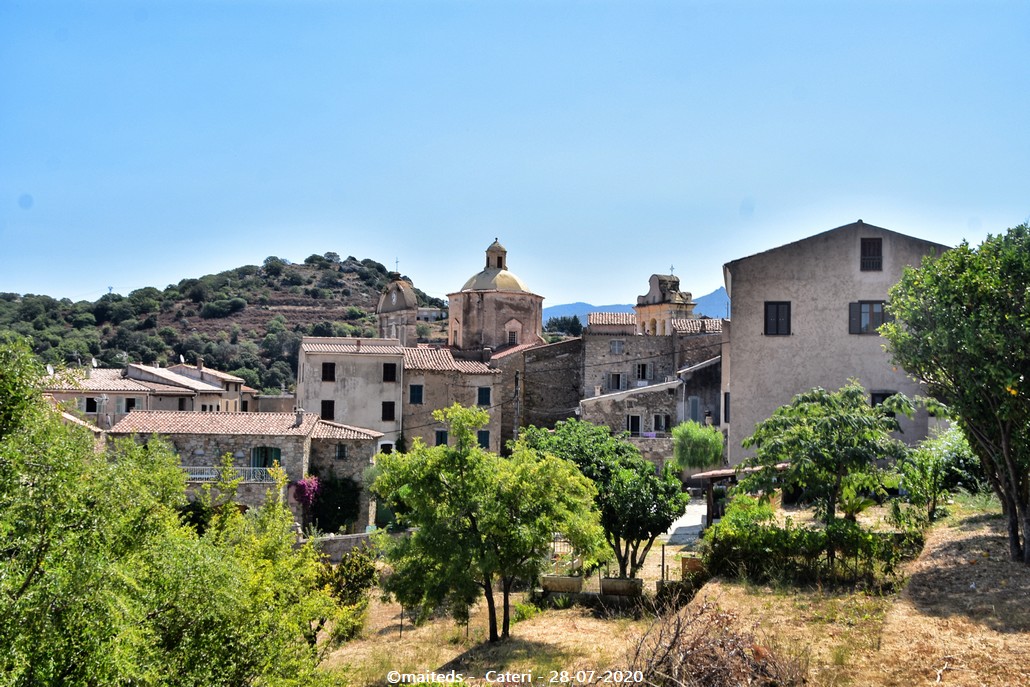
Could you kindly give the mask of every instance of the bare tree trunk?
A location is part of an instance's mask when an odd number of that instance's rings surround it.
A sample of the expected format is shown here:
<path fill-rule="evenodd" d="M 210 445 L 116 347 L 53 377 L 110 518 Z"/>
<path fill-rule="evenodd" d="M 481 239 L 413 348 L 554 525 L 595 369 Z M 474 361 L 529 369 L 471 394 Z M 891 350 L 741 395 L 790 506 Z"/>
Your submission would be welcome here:
<path fill-rule="evenodd" d="M 509 607 L 510 591 L 513 582 L 513 578 L 502 578 L 502 598 L 503 602 L 502 615 L 502 624 L 501 637 L 506 638 L 510 637 L 510 611 Z"/>

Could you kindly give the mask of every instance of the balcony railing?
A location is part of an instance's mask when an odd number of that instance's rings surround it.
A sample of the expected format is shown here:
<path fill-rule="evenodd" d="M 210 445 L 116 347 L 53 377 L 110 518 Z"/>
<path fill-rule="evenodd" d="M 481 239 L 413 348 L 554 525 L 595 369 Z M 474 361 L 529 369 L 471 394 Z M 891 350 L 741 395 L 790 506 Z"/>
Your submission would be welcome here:
<path fill-rule="evenodd" d="M 187 482 L 215 482 L 220 479 L 222 468 L 218 466 L 181 466 L 187 474 Z M 273 479 L 268 468 L 238 467 L 233 467 L 234 479 L 240 479 L 245 483 L 274 483 Z"/>

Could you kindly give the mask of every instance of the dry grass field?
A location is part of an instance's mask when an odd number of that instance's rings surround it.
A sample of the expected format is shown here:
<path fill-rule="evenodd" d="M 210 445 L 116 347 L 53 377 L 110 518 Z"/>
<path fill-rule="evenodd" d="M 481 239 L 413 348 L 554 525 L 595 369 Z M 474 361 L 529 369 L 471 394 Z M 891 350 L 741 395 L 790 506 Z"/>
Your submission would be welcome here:
<path fill-rule="evenodd" d="M 951 516 L 930 531 L 924 552 L 906 568 L 907 582 L 898 594 L 880 595 L 862 591 L 760 587 L 732 580 L 710 580 L 692 604 L 710 603 L 734 615 L 742 631 L 754 633 L 761 647 L 790 656 L 808 666 L 808 685 L 992 685 L 1030 685 L 1030 568 L 1008 561 L 1003 520 L 993 511 L 963 503 L 954 504 Z M 650 623 L 650 617 L 600 613 L 580 608 L 546 610 L 513 625 L 511 639 L 492 646 L 485 642 L 485 610 L 477 607 L 467 629 L 444 617 L 414 629 L 407 620 L 401 629 L 399 606 L 375 601 L 363 636 L 343 647 L 327 660 L 327 668 L 338 672 L 351 685 L 384 685 L 388 671 L 445 673 L 452 670 L 481 679 L 486 671 L 531 672 L 545 685 L 551 671 L 596 671 L 627 666 L 627 654 Z M 651 552 L 645 574 L 648 590 L 660 575 L 660 549 Z M 673 547 L 666 551 L 669 570 L 677 571 Z M 587 582 L 596 588 L 596 577 Z"/>

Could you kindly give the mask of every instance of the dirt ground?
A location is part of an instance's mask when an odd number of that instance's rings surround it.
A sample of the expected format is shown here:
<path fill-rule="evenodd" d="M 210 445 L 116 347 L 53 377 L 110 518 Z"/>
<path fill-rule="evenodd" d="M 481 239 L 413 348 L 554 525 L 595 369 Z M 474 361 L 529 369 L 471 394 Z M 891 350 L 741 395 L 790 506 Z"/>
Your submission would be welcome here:
<path fill-rule="evenodd" d="M 736 615 L 742 630 L 752 631 L 770 649 L 801 657 L 809 666 L 809 685 L 937 685 L 988 686 L 1030 685 L 1030 567 L 1008 561 L 1003 519 L 983 512 L 956 516 L 930 530 L 924 552 L 906 568 L 907 583 L 899 594 L 883 595 L 858 591 L 758 587 L 741 582 L 710 580 L 693 603 L 712 602 Z M 512 639 L 492 647 L 487 643 L 484 605 L 476 608 L 467 629 L 444 617 L 416 629 L 406 620 L 402 631 L 399 606 L 375 601 L 363 636 L 339 649 L 326 664 L 342 671 L 351 685 L 383 685 L 388 672 L 456 671 L 479 676 L 487 670 L 575 671 L 622 667 L 631 646 L 648 625 L 648 618 L 602 617 L 584 608 L 543 611 L 512 626 Z M 661 550 L 656 544 L 644 568 L 645 589 L 654 591 L 654 580 L 661 576 Z M 671 577 L 678 578 L 678 547 L 667 547 L 666 561 Z M 596 575 L 587 580 L 587 590 L 597 588 Z"/>

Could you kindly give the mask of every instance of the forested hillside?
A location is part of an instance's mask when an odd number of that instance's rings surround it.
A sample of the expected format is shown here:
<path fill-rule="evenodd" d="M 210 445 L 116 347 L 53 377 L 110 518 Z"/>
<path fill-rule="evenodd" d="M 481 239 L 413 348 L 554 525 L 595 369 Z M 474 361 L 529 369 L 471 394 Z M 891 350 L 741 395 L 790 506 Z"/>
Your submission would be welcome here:
<path fill-rule="evenodd" d="M 89 364 L 92 357 L 103 367 L 116 367 L 129 362 L 165 365 L 179 363 L 179 355 L 191 364 L 201 355 L 206 366 L 239 375 L 253 388 L 277 392 L 294 384 L 301 336 L 377 336 L 375 308 L 389 277 L 385 266 L 371 259 L 342 258 L 334 252 L 310 256 L 298 264 L 271 255 L 261 266 L 249 265 L 197 278 L 187 278 L 165 288 L 145 287 L 123 295 L 111 292 L 92 302 L 57 299 L 44 295 L 0 293 L 0 330 L 17 332 L 29 338 L 36 353 L 46 362 L 71 366 Z M 420 305 L 445 307 L 445 303 L 416 289 Z"/>

